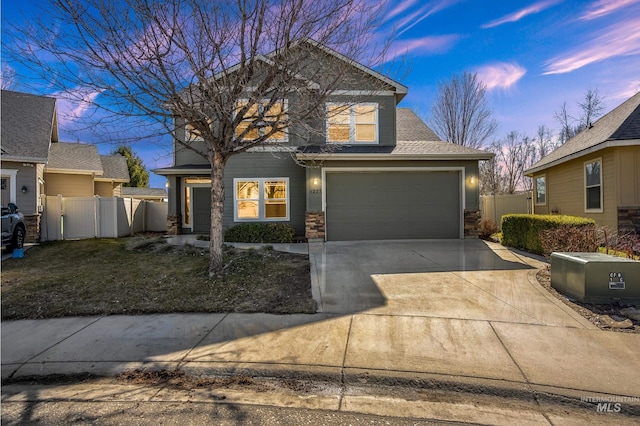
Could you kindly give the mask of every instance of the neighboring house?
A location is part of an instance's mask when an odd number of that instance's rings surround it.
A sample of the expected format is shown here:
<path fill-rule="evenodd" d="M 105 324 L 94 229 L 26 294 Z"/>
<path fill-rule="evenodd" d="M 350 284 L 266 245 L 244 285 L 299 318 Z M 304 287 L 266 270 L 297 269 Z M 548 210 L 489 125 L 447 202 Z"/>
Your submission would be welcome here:
<path fill-rule="evenodd" d="M 2 90 L 0 94 L 1 100 L 1 152 L 0 156 L 1 170 L 0 175 L 2 207 L 12 203 L 16 204 L 25 217 L 25 222 L 27 229 L 26 242 L 39 240 L 41 214 L 43 210 L 44 180 L 44 168 L 48 158 L 50 144 L 58 141 L 58 133 L 56 109 L 56 99 L 47 97 Z"/>
<path fill-rule="evenodd" d="M 640 233 L 640 92 L 636 94 L 535 164 L 524 173 L 534 180 L 534 213 L 539 214 L 560 214 L 587 217 L 619 231 L 635 231 Z"/>
<path fill-rule="evenodd" d="M 351 76 L 326 104 L 326 111 L 352 104 L 344 113 L 328 114 L 324 121 L 315 124 L 312 140 L 304 140 L 295 132 L 283 135 L 279 140 L 234 156 L 227 162 L 224 173 L 225 194 L 223 228 L 243 223 L 264 222 L 287 223 L 294 227 L 299 235 L 330 240 L 449 238 L 457 239 L 477 235 L 479 207 L 478 162 L 492 158 L 493 154 L 441 141 L 410 109 L 395 107 L 407 93 L 406 87 L 326 47 L 314 44 L 326 61 L 322 66 L 329 67 L 336 61 L 349 64 Z M 174 166 L 153 171 L 169 178 L 168 232 L 207 233 L 210 227 L 210 167 L 207 161 L 174 142 Z M 176 119 L 176 136 L 184 141 L 186 128 Z M 293 112 L 297 99 L 293 96 L 285 101 L 284 107 Z"/>
<path fill-rule="evenodd" d="M 69 197 L 81 197 L 98 195 L 104 197 L 120 196 L 122 184 L 130 181 L 126 158 L 120 155 L 110 156 L 99 155 L 96 145 L 58 142 L 56 99 L 37 95 L 1 90 L 1 174 L 2 204 L 14 203 L 24 215 L 27 228 L 27 241 L 36 241 L 40 239 L 41 220 L 45 205 L 45 196 L 58 195 Z"/>
<path fill-rule="evenodd" d="M 46 195 L 53 196 L 60 194 L 65 197 L 88 197 L 96 195 L 104 197 L 120 196 L 122 184 L 129 181 L 129 174 L 125 156 L 120 155 L 108 156 L 98 154 L 97 146 L 88 144 L 56 142 L 51 144 L 48 162 L 45 168 Z"/>
<path fill-rule="evenodd" d="M 167 191 L 162 188 L 155 188 L 133 187 L 122 187 L 122 197 L 131 198 L 141 200 L 151 201 L 156 202 L 167 202 Z"/>

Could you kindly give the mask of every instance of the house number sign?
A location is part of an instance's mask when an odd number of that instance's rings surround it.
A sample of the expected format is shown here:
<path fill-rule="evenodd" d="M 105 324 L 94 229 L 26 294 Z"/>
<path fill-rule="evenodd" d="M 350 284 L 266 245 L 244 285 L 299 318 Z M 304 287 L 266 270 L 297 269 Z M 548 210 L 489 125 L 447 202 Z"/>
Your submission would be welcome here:
<path fill-rule="evenodd" d="M 609 279 L 609 289 L 622 290 L 626 289 L 625 288 L 625 284 L 624 273 L 620 272 L 610 272 Z"/>

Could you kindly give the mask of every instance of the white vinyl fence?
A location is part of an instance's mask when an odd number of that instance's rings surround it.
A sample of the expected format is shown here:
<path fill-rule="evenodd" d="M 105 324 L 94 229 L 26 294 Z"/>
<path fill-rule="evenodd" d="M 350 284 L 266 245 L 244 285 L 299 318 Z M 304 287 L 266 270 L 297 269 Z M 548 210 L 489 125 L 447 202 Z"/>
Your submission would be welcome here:
<path fill-rule="evenodd" d="M 41 239 L 45 241 L 50 241 L 66 239 L 107 238 L 118 238 L 140 232 L 167 232 L 166 221 L 168 210 L 168 204 L 116 197 L 63 197 L 59 195 L 46 197 L 44 220 L 42 224 Z"/>
<path fill-rule="evenodd" d="M 528 214 L 532 213 L 532 193 L 530 192 L 519 194 L 491 195 L 482 195 L 480 199 L 482 219 L 492 219 L 499 228 L 502 216 L 506 214 Z"/>

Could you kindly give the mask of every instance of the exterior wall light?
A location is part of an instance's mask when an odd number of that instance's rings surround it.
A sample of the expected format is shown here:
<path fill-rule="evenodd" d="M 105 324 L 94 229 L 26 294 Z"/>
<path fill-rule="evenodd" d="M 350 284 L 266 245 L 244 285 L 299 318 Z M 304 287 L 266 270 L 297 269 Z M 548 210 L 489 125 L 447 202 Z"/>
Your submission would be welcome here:
<path fill-rule="evenodd" d="M 21 188 L 21 192 L 24 194 L 26 194 L 28 190 L 26 186 L 24 186 Z"/>
<path fill-rule="evenodd" d="M 318 186 L 320 182 L 319 178 L 315 177 L 314 177 L 312 181 L 312 183 L 314 186 Z"/>
<path fill-rule="evenodd" d="M 471 176 L 469 179 L 469 183 L 472 185 L 474 185 L 476 182 L 476 180 L 474 176 Z"/>

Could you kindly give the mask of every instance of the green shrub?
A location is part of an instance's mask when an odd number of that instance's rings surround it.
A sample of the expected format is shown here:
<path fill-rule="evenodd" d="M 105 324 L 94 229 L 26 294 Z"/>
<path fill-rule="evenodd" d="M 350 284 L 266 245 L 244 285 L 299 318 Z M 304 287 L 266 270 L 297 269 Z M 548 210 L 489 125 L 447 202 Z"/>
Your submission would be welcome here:
<path fill-rule="evenodd" d="M 225 230 L 224 239 L 227 242 L 258 243 L 293 243 L 295 235 L 295 229 L 290 225 L 279 223 L 248 223 L 236 225 Z"/>
<path fill-rule="evenodd" d="M 541 242 L 540 235 L 542 231 L 557 228 L 561 226 L 570 226 L 577 227 L 592 226 L 596 223 L 590 219 L 580 217 L 560 215 L 507 214 L 503 216 L 501 221 L 502 239 L 502 244 L 507 246 L 525 250 L 537 254 L 543 254 L 543 248 Z"/>

